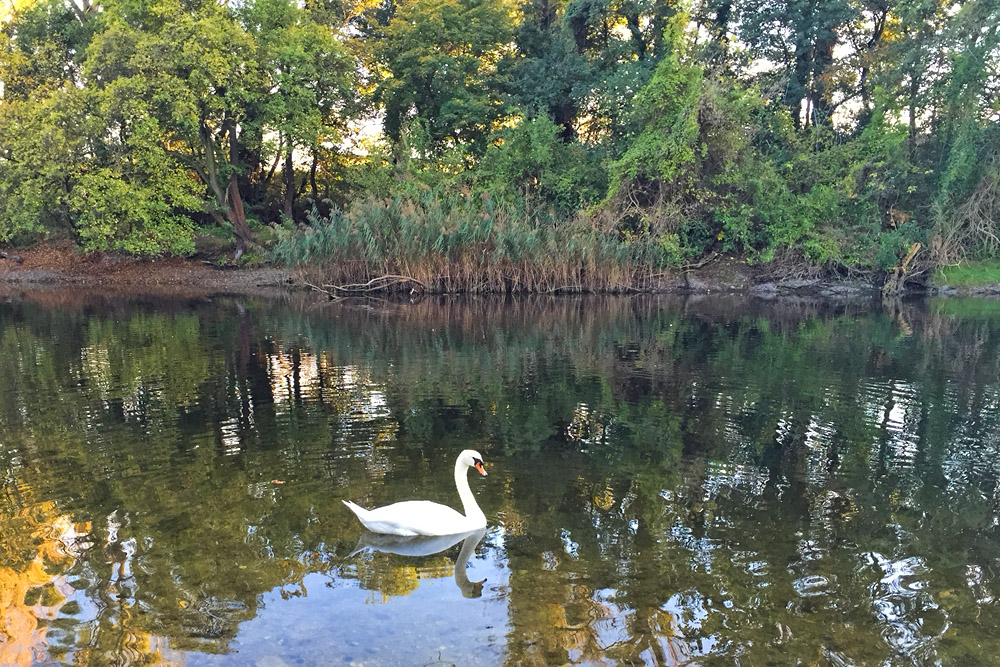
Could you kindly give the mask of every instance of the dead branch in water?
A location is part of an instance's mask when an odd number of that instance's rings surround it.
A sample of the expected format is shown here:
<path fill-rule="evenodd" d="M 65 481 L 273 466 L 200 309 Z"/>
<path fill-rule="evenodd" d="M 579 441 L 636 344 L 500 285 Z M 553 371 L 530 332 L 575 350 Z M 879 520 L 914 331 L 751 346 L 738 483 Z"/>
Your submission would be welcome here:
<path fill-rule="evenodd" d="M 327 288 L 331 288 L 339 292 L 348 293 L 364 293 L 382 291 L 387 291 L 398 285 L 408 283 L 412 283 L 419 286 L 423 292 L 428 291 L 425 283 L 412 277 L 391 274 L 378 277 L 363 283 L 340 285 L 324 284 L 323 287 Z"/>
<path fill-rule="evenodd" d="M 314 290 L 327 295 L 330 300 L 340 300 L 340 297 L 329 291 L 311 283 L 303 281 L 304 285 Z"/>

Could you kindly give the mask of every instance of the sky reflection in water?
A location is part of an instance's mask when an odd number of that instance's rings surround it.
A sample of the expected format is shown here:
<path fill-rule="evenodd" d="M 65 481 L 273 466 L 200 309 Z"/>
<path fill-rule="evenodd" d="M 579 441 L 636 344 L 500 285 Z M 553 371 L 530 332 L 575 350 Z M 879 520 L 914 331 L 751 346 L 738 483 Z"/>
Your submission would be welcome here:
<path fill-rule="evenodd" d="M 0 517 L 1 663 L 162 661 L 189 664 L 342 664 L 777 663 L 886 664 L 988 662 L 998 653 L 997 573 L 1000 569 L 998 419 L 1000 311 L 995 304 L 951 301 L 870 311 L 861 305 L 749 304 L 737 300 L 561 299 L 510 302 L 444 299 L 412 305 L 318 304 L 313 301 L 111 299 L 41 292 L 7 297 L 0 307 L 0 460 L 4 477 Z M 339 501 L 347 497 L 369 507 L 414 497 L 459 506 L 451 474 L 455 453 L 468 445 L 484 452 L 491 476 L 469 480 L 491 526 L 456 573 L 459 543 L 423 557 L 357 547 L 362 528 Z"/>

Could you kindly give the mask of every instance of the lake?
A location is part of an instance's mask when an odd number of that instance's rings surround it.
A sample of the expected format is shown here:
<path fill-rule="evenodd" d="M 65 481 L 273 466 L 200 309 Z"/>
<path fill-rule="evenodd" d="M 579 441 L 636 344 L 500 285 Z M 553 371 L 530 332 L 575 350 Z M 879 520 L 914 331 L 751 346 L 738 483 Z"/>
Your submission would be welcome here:
<path fill-rule="evenodd" d="M 887 306 L 865 302 L 757 301 L 745 297 L 486 299 L 440 297 L 413 303 L 319 301 L 310 295 L 199 299 L 134 297 L 41 290 L 0 296 L 0 624 L 0 664 L 372 665 L 733 664 L 971 664 L 992 662 L 1000 644 L 1000 303 L 957 299 Z M 452 473 L 456 454 L 467 446 L 483 453 L 489 476 L 468 475 L 489 524 L 484 533 L 420 556 L 368 536 L 341 499 L 372 507 L 406 499 L 428 499 L 460 508 Z"/>

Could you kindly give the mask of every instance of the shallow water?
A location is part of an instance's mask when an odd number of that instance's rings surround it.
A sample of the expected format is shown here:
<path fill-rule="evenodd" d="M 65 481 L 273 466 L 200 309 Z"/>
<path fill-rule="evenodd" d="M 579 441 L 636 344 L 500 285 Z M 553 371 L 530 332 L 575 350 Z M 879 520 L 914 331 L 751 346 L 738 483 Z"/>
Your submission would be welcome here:
<path fill-rule="evenodd" d="M 712 299 L 428 300 L 418 304 L 318 303 L 313 298 L 169 300 L 37 292 L 0 297 L 0 664 L 44 663 L 241 665 L 702 664 L 967 664 L 991 662 L 1000 651 L 1000 308 L 993 302 L 946 301 L 892 307 Z M 364 531 L 339 500 L 349 498 L 369 507 L 412 497 L 458 505 L 451 472 L 456 452 L 469 445 L 484 453 L 490 476 L 469 478 L 490 523 L 485 535 L 424 557 L 355 548 Z"/>

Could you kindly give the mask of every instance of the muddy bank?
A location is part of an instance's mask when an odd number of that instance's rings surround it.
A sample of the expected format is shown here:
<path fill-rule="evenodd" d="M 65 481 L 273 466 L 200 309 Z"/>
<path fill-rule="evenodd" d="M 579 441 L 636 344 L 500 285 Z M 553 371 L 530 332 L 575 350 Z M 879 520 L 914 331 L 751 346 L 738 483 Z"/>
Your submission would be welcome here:
<path fill-rule="evenodd" d="M 627 294 L 643 293 L 662 294 L 747 294 L 764 299 L 787 296 L 830 298 L 868 297 L 878 294 L 879 288 L 868 281 L 846 279 L 820 275 L 803 277 L 800 271 L 790 275 L 775 265 L 751 265 L 733 258 L 719 258 L 694 268 L 669 270 L 656 274 L 655 279 L 643 279 L 637 287 L 612 292 Z M 315 269 L 304 268 L 292 272 L 293 282 L 328 294 L 331 298 L 383 294 L 387 292 L 418 294 L 441 294 L 436 287 L 402 275 L 390 275 L 373 278 L 369 281 L 347 285 L 332 285 L 325 282 Z M 569 294 L 592 293 L 592 289 L 586 285 L 568 285 L 536 292 L 526 289 L 515 294 Z M 475 293 L 490 294 L 490 290 Z"/>
<path fill-rule="evenodd" d="M 292 286 L 289 270 L 271 267 L 230 269 L 221 267 L 218 263 L 198 259 L 176 258 L 141 259 L 108 253 L 79 254 L 67 245 L 57 246 L 37 246 L 25 249 L 0 249 L 0 284 L 8 289 L 71 286 L 111 292 L 141 292 L 203 294 L 285 291 Z"/>
<path fill-rule="evenodd" d="M 879 289 L 870 282 L 862 280 L 852 280 L 819 275 L 814 276 L 788 275 L 782 271 L 782 267 L 774 265 L 750 265 L 731 258 L 724 258 L 694 270 L 680 271 L 672 286 L 677 291 L 701 294 L 708 293 L 743 292 L 764 299 L 785 296 L 800 296 L 834 298 L 847 298 L 876 295 Z"/>
<path fill-rule="evenodd" d="M 142 259 L 111 253 L 79 254 L 70 244 L 37 246 L 25 249 L 0 249 L 0 287 L 6 290 L 43 287 L 56 288 L 73 285 L 92 290 L 120 292 L 175 293 L 197 295 L 222 294 L 281 293 L 306 288 L 305 272 L 269 266 L 256 268 L 224 268 L 218 261 L 193 258 L 176 258 Z M 794 297 L 837 299 L 877 296 L 880 288 L 867 280 L 817 276 L 788 275 L 777 265 L 751 265 L 732 258 L 719 258 L 695 269 L 678 270 L 664 274 L 656 286 L 642 291 L 684 294 L 746 294 L 763 299 Z M 910 284 L 906 292 L 936 294 L 946 296 L 1000 296 L 1000 285 L 957 288 L 945 285 L 929 286 Z M 567 293 L 582 290 L 566 289 Z"/>

